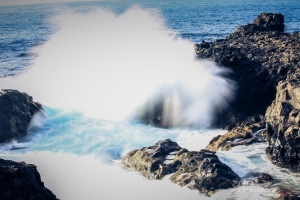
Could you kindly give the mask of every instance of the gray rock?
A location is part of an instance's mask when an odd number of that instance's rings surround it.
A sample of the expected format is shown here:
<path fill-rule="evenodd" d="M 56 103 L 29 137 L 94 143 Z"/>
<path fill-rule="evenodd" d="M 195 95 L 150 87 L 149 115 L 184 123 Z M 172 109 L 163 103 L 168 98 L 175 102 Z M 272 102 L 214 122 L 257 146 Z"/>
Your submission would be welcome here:
<path fill-rule="evenodd" d="M 56 196 L 52 193 L 49 189 L 45 188 L 44 183 L 41 181 L 40 176 L 34 165 L 27 164 L 23 162 L 20 163 L 12 161 L 0 159 L 0 199 L 7 200 L 57 200 Z"/>
<path fill-rule="evenodd" d="M 26 135 L 28 131 L 28 127 L 31 120 L 34 114 L 43 109 L 40 103 L 33 102 L 32 97 L 24 93 L 22 93 L 16 90 L 0 90 L 0 143 L 6 142 L 12 139 L 18 139 Z"/>

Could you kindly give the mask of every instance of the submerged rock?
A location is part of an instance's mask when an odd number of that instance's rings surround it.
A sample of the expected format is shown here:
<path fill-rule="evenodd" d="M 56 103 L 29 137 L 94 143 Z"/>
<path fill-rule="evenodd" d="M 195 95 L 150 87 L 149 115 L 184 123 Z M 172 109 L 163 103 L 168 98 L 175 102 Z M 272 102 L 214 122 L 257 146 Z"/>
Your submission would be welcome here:
<path fill-rule="evenodd" d="M 260 184 L 268 184 L 270 185 L 274 180 L 272 176 L 266 173 L 260 172 L 251 172 L 247 174 L 242 178 L 244 179 L 252 181 L 253 183 Z"/>
<path fill-rule="evenodd" d="M 276 86 L 279 81 L 286 79 L 288 73 L 293 73 L 300 65 L 300 33 L 284 33 L 284 19 L 281 14 L 263 13 L 252 24 L 237 27 L 235 31 L 224 39 L 219 40 L 209 43 L 205 42 L 196 45 L 196 53 L 199 58 L 212 60 L 228 68 L 233 72 L 230 77 L 237 83 L 238 87 L 234 101 L 230 104 L 229 109 L 225 112 L 217 113 L 218 115 L 215 122 L 215 126 L 225 128 L 230 130 L 250 116 L 254 116 L 258 114 L 264 115 L 267 108 L 275 98 L 276 90 Z"/>
<path fill-rule="evenodd" d="M 300 172 L 300 72 L 299 70 L 295 73 L 290 75 L 287 79 L 280 82 L 277 87 L 276 99 L 272 103 L 268 108 L 266 112 L 267 132 L 267 136 L 268 146 L 266 152 L 270 160 L 275 164 L 281 167 L 287 168 L 295 172 Z"/>
<path fill-rule="evenodd" d="M 139 171 L 141 174 L 150 179 L 162 179 L 164 176 L 176 172 L 171 177 L 171 181 L 180 185 L 189 187 L 191 189 L 196 189 L 203 193 L 210 195 L 220 189 L 225 189 L 235 187 L 240 184 L 240 177 L 232 171 L 230 167 L 221 162 L 215 154 L 216 153 L 206 150 L 200 150 L 199 152 L 193 151 L 189 151 L 186 149 L 180 147 L 177 143 L 168 139 L 157 142 L 154 146 L 146 147 L 130 152 L 122 158 L 122 163 L 134 170 Z"/>
<path fill-rule="evenodd" d="M 213 151 L 224 150 L 222 151 L 227 151 L 236 146 L 245 145 L 250 145 L 254 143 L 260 142 L 264 142 L 265 140 L 265 131 L 266 133 L 265 125 L 265 121 L 263 116 L 259 115 L 260 116 L 251 117 L 244 122 L 239 126 L 235 128 L 234 128 L 223 135 L 219 135 L 213 138 L 210 142 L 206 147 L 206 149 Z"/>
<path fill-rule="evenodd" d="M 20 163 L 12 161 L 0 159 L 0 199 L 6 200 L 10 199 L 21 200 L 57 200 L 56 196 L 52 193 L 49 189 L 45 188 L 44 184 L 41 180 L 40 176 L 37 170 L 36 171 L 36 166 L 28 164 L 21 162 Z"/>
<path fill-rule="evenodd" d="M 34 114 L 42 110 L 41 104 L 37 103 L 32 100 L 32 97 L 24 93 L 22 93 L 16 90 L 0 90 L 0 143 L 6 142 L 12 139 L 17 139 L 22 137 L 26 135 L 28 131 L 28 127 L 32 118 Z"/>

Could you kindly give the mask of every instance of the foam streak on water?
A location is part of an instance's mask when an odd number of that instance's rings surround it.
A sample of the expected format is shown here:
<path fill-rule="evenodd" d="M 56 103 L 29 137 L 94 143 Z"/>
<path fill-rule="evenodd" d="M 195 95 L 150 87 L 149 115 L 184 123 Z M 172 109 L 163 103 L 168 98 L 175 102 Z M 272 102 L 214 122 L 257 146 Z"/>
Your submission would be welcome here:
<path fill-rule="evenodd" d="M 222 76 L 226 71 L 218 67 L 212 62 L 194 60 L 193 43 L 175 37 L 173 32 L 165 28 L 163 21 L 156 10 L 145 10 L 138 8 L 133 8 L 118 16 L 110 11 L 100 9 L 86 14 L 80 14 L 72 12 L 55 17 L 52 22 L 59 30 L 45 44 L 35 51 L 38 55 L 31 69 L 17 78 L 7 78 L 0 81 L 1 88 L 12 88 L 27 92 L 43 104 L 53 107 L 64 109 L 73 109 L 82 111 L 89 116 L 98 117 L 104 119 L 123 120 L 134 115 L 136 111 L 150 99 L 163 96 L 163 100 L 165 121 L 172 126 L 187 126 L 208 127 L 213 119 L 213 111 L 222 109 L 232 97 L 233 84 Z"/>
<path fill-rule="evenodd" d="M 205 147 L 209 139 L 224 132 L 223 130 L 206 130 L 200 131 L 184 129 L 161 129 L 145 125 L 88 118 L 77 112 L 68 112 L 44 107 L 48 118 L 41 120 L 38 115 L 34 120 L 29 142 L 19 143 L 13 142 L 4 146 L 0 151 L 1 158 L 12 159 L 18 161 L 23 161 L 37 165 L 37 168 L 46 186 L 50 189 L 61 199 L 70 200 L 93 199 L 131 199 L 135 200 L 140 199 L 182 199 L 186 198 L 191 199 L 206 199 L 207 197 L 197 191 L 191 191 L 185 187 L 181 187 L 172 183 L 167 177 L 161 181 L 150 181 L 139 174 L 130 170 L 125 170 L 120 163 L 121 156 L 134 149 L 152 145 L 159 140 L 169 138 L 177 142 L 180 146 L 188 148 L 190 150 L 198 150 Z M 24 149 L 20 149 L 13 151 L 6 151 L 10 148 L 17 148 L 28 147 Z"/>

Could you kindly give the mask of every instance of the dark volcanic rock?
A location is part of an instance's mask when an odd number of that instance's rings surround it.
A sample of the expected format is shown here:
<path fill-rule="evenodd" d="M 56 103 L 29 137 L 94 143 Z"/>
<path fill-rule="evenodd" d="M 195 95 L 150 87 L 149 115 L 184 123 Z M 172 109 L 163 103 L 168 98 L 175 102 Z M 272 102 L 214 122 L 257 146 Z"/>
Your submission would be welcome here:
<path fill-rule="evenodd" d="M 254 24 L 243 25 L 245 26 L 239 26 L 237 27 L 235 32 L 240 34 L 244 36 L 245 35 L 252 34 L 256 32 L 271 31 L 285 32 L 284 31 L 284 26 L 285 28 L 284 21 L 284 16 L 281 14 L 266 13 L 262 13 L 257 17 L 253 23 Z"/>
<path fill-rule="evenodd" d="M 258 26 L 261 26 L 266 28 L 272 31 L 272 30 L 277 31 L 284 32 L 284 26 L 285 28 L 284 21 L 284 16 L 281 14 L 265 13 L 261 13 L 253 23 L 254 24 Z"/>
<path fill-rule="evenodd" d="M 267 132 L 267 136 L 268 146 L 266 152 L 271 161 L 278 166 L 287 168 L 293 171 L 298 172 L 300 171 L 300 70 L 299 70 L 293 74 L 289 75 L 287 79 L 278 83 L 277 90 L 276 98 L 266 112 Z"/>
<path fill-rule="evenodd" d="M 259 114 L 264 115 L 267 108 L 275 97 L 277 84 L 280 80 L 284 80 L 288 74 L 300 67 L 300 33 L 283 33 L 283 16 L 279 14 L 262 14 L 255 20 L 253 24 L 237 27 L 235 32 L 231 34 L 225 39 L 218 40 L 210 43 L 205 42 L 196 45 L 196 53 L 198 57 L 212 60 L 232 70 L 232 74 L 230 78 L 234 80 L 238 86 L 236 93 L 236 99 L 231 103 L 230 107 L 227 111 L 220 114 L 215 122 L 215 126 L 231 129 L 237 126 L 239 122 L 244 121 L 247 117 Z"/>
<path fill-rule="evenodd" d="M 154 146 L 141 148 L 140 150 L 134 150 L 123 157 L 122 163 L 135 170 L 138 171 L 146 177 L 150 179 L 160 179 L 169 174 L 176 172 L 175 174 L 171 176 L 171 180 L 175 183 L 179 183 L 179 185 L 188 187 L 191 189 L 196 189 L 206 194 L 210 195 L 219 189 L 225 189 L 235 187 L 240 184 L 240 177 L 233 172 L 230 168 L 219 160 L 215 153 L 207 150 L 202 150 L 198 152 L 194 151 L 190 152 L 186 149 L 179 147 L 178 144 L 168 139 L 157 142 Z"/>
<path fill-rule="evenodd" d="M 199 152 L 193 151 L 184 153 L 179 156 L 175 156 L 175 161 L 180 162 L 181 166 L 175 174 L 171 176 L 172 182 L 177 183 L 182 186 L 186 186 L 191 189 L 196 189 L 203 193 L 211 195 L 216 191 L 220 189 L 226 189 L 236 187 L 239 185 L 241 180 L 239 176 L 233 172 L 231 168 L 226 165 L 219 160 L 215 153 L 207 150 L 200 150 Z"/>
<path fill-rule="evenodd" d="M 30 165 L 23 162 L 20 163 L 12 161 L 0 159 L 0 199 L 7 200 L 56 200 L 56 197 L 51 191 L 44 187 L 44 183 L 41 181 L 40 176 L 34 165 Z"/>
<path fill-rule="evenodd" d="M 249 117 L 246 121 L 242 123 L 237 127 L 234 128 L 223 135 L 219 135 L 213 138 L 210 142 L 206 147 L 206 149 L 213 151 L 223 150 L 224 151 L 230 150 L 232 147 L 242 145 L 250 145 L 254 143 L 261 142 L 265 142 L 265 122 L 264 117 L 260 115 L 260 116 Z"/>
<path fill-rule="evenodd" d="M 34 114 L 41 110 L 42 107 L 39 103 L 33 102 L 32 97 L 24 93 L 19 92 L 15 90 L 0 90 L 0 144 L 14 138 L 19 138 L 27 134 L 29 124 Z"/>
<path fill-rule="evenodd" d="M 122 158 L 122 163 L 126 165 L 134 170 L 138 171 L 146 177 L 150 179 L 161 179 L 166 175 L 172 173 L 176 170 L 178 164 L 174 163 L 171 158 L 171 160 L 167 159 L 167 156 L 177 154 L 179 150 L 184 151 L 188 151 L 181 148 L 177 143 L 168 139 L 166 140 L 158 141 L 154 146 L 146 147 L 139 150 L 135 150 L 130 152 Z"/>

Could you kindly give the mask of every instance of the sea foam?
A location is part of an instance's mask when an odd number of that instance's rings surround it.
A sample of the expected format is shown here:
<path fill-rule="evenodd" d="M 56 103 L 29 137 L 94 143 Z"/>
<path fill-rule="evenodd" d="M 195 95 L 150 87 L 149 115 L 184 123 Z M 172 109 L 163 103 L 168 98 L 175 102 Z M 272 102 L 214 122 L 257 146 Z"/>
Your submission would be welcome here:
<path fill-rule="evenodd" d="M 117 15 L 108 10 L 100 9 L 87 13 L 78 13 L 69 11 L 64 14 L 59 14 L 51 20 L 53 25 L 58 31 L 51 36 L 48 41 L 34 50 L 38 56 L 28 71 L 16 77 L 1 79 L 0 84 L 2 88 L 11 88 L 26 92 L 33 96 L 35 100 L 53 108 L 68 109 L 81 111 L 90 116 L 113 120 L 126 120 L 130 118 L 134 118 L 150 107 L 149 102 L 156 102 L 158 97 L 163 106 L 162 110 L 163 122 L 174 127 L 184 126 L 189 127 L 209 127 L 213 119 L 216 110 L 222 110 L 232 98 L 234 84 L 223 76 L 226 70 L 209 61 L 200 61 L 195 58 L 192 42 L 182 39 L 166 27 L 158 11 L 150 9 L 143 9 L 135 7 Z"/>

